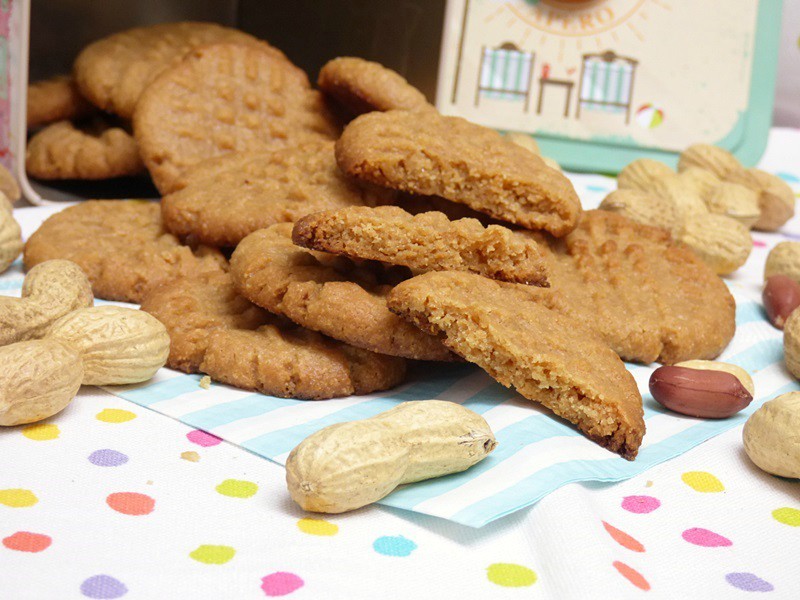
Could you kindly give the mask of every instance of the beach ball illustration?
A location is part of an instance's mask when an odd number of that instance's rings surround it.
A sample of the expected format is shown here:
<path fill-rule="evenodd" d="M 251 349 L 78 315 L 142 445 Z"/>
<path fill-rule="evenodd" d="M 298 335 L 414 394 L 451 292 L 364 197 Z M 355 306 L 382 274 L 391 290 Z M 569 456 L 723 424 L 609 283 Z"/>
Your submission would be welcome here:
<path fill-rule="evenodd" d="M 664 114 L 663 110 L 658 108 L 648 102 L 637 109 L 635 118 L 640 127 L 652 129 L 657 127 L 663 123 L 664 118 Z"/>

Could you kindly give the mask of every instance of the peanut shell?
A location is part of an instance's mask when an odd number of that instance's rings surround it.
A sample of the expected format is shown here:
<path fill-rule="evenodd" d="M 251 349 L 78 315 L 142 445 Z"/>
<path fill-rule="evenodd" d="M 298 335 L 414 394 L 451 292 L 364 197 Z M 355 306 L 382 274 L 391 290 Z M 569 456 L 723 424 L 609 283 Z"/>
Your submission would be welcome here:
<path fill-rule="evenodd" d="M 537 143 L 533 136 L 524 133 L 509 131 L 504 136 L 506 140 L 526 149 L 536 155 L 541 157 L 541 152 Z"/>
<path fill-rule="evenodd" d="M 636 222 L 665 229 L 675 236 L 682 230 L 682 220 L 672 199 L 658 196 L 654 194 L 632 188 L 624 188 L 611 192 L 601 203 L 599 209 L 621 214 Z"/>
<path fill-rule="evenodd" d="M 5 196 L 6 199 L 12 204 L 21 198 L 21 191 L 17 182 L 13 175 L 0 163 L 0 195 Z"/>
<path fill-rule="evenodd" d="M 685 222 L 683 231 L 681 235 L 681 241 L 691 247 L 700 258 L 705 262 L 719 275 L 729 274 L 743 265 L 746 261 L 752 249 L 752 239 L 748 229 L 740 223 L 724 215 L 713 214 L 695 215 Z"/>
<path fill-rule="evenodd" d="M 766 231 L 776 231 L 794 215 L 796 198 L 792 189 L 787 183 L 777 176 L 758 169 L 749 169 L 748 173 L 754 176 L 761 186 L 761 191 L 759 197 L 760 217 L 754 225 L 755 229 Z"/>
<path fill-rule="evenodd" d="M 10 297 L 0 297 L 0 346 L 20 341 L 42 338 L 54 321 L 70 312 L 93 304 L 93 297 L 90 283 L 81 268 L 73 262 L 59 259 L 42 262 L 30 270 L 24 280 L 20 298 Z"/>
<path fill-rule="evenodd" d="M 800 379 L 800 311 L 793 311 L 784 324 L 784 360 L 787 368 L 794 377 Z"/>
<path fill-rule="evenodd" d="M 761 216 L 759 205 L 759 194 L 741 185 L 732 183 L 726 181 L 719 184 L 706 202 L 709 212 L 716 214 L 722 214 L 738 221 L 750 230 Z"/>
<path fill-rule="evenodd" d="M 764 279 L 766 280 L 775 275 L 785 275 L 800 283 L 800 242 L 792 241 L 785 241 L 779 243 L 770 250 L 765 264 Z"/>
<path fill-rule="evenodd" d="M 678 171 L 682 172 L 691 167 L 697 167 L 709 171 L 717 177 L 721 179 L 726 179 L 728 175 L 736 171 L 743 170 L 742 165 L 735 156 L 726 150 L 709 144 L 694 144 L 689 147 L 680 154 L 678 166 Z"/>
<path fill-rule="evenodd" d="M 3 367 L 3 372 L 0 378 L 0 425 L 9 426 L 36 422 L 47 418 L 63 410 L 76 395 L 80 387 L 83 376 L 83 368 L 79 355 L 72 349 L 57 341 L 47 339 L 20 342 L 0 347 L 0 363 Z"/>
<path fill-rule="evenodd" d="M 748 418 L 743 430 L 743 442 L 745 451 L 752 462 L 765 472 L 783 477 L 800 478 L 800 438 L 797 434 L 800 429 L 800 392 L 791 392 L 779 396 L 765 403 Z"/>
<path fill-rule="evenodd" d="M 635 189 L 647 192 L 651 191 L 655 182 L 665 178 L 675 177 L 675 172 L 665 164 L 655 160 L 649 159 L 639 159 L 630 163 L 618 174 L 617 183 L 619 189 Z"/>
<path fill-rule="evenodd" d="M 675 205 L 677 212 L 679 218 L 684 221 L 698 215 L 703 215 L 708 213 L 708 209 L 703 201 L 693 188 L 674 174 L 669 177 L 654 180 L 647 191 L 652 194 L 668 199 Z"/>
<path fill-rule="evenodd" d="M 291 452 L 286 463 L 286 478 L 290 495 L 303 509 L 316 512 L 337 513 L 355 509 L 380 500 L 400 485 L 462 471 L 480 461 L 494 449 L 496 441 L 486 421 L 479 415 L 455 403 L 435 400 L 404 402 L 390 410 L 368 419 L 329 426 L 308 437 Z"/>
<path fill-rule="evenodd" d="M 711 172 L 698 167 L 690 167 L 679 173 L 679 178 L 692 188 L 695 192 L 704 202 L 708 202 L 716 188 L 723 182 Z"/>
<path fill-rule="evenodd" d="M 159 320 L 147 313 L 136 309 L 108 305 L 81 309 L 66 315 L 53 324 L 47 336 L 73 348 L 79 353 L 84 367 L 83 383 L 89 385 L 118 385 L 142 382 L 151 378 L 159 368 L 165 365 L 169 353 L 170 341 L 166 328 Z"/>
<path fill-rule="evenodd" d="M 21 230 L 13 215 L 10 203 L 8 203 L 4 194 L 0 191 L 0 273 L 4 273 L 20 254 L 24 245 L 22 239 Z"/>

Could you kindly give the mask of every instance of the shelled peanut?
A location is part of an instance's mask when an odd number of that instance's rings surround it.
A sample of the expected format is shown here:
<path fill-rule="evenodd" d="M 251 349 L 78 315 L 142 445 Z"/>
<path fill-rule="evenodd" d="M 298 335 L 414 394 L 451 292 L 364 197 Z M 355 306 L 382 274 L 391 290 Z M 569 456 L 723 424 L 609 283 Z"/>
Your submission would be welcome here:
<path fill-rule="evenodd" d="M 382 499 L 400 485 L 463 471 L 485 458 L 496 446 L 494 435 L 485 420 L 479 415 L 455 403 L 435 400 L 404 402 L 388 411 L 364 420 L 331 425 L 309 436 L 291 452 L 286 463 L 286 479 L 291 498 L 305 510 L 328 513 L 339 513 L 359 508 Z"/>
<path fill-rule="evenodd" d="M 762 297 L 764 307 L 771 324 L 782 330 L 789 316 L 800 304 L 800 242 L 781 242 L 771 249 L 766 261 L 764 274 L 765 284 Z"/>
<path fill-rule="evenodd" d="M 741 206 L 733 210 L 733 196 L 746 196 L 751 193 L 745 188 L 730 190 L 740 187 L 713 181 L 713 176 L 703 171 L 694 170 L 681 177 L 661 162 L 649 159 L 641 159 L 631 163 L 620 172 L 618 179 L 619 189 L 609 194 L 600 205 L 601 209 L 623 214 L 635 221 L 668 230 L 674 238 L 691 247 L 717 274 L 724 275 L 734 271 L 744 264 L 752 248 L 752 240 L 746 223 L 750 224 L 758 217 L 754 196 L 751 207 Z"/>
<path fill-rule="evenodd" d="M 169 338 L 164 326 L 152 316 L 139 310 L 114 306 L 92 307 L 93 299 L 89 282 L 82 270 L 70 261 L 54 260 L 42 263 L 31 269 L 24 282 L 21 298 L 0 297 L 0 364 L 4 365 L 0 378 L 0 425 L 15 425 L 39 421 L 63 410 L 77 393 L 82 384 L 113 385 L 140 382 L 151 378 L 166 361 L 169 350 Z"/>
<path fill-rule="evenodd" d="M 678 413 L 700 418 L 727 418 L 747 407 L 753 399 L 755 392 L 754 383 L 748 372 L 736 365 L 717 361 L 699 360 L 692 360 L 658 368 L 652 373 L 649 383 L 650 392 L 654 399 L 668 409 Z"/>

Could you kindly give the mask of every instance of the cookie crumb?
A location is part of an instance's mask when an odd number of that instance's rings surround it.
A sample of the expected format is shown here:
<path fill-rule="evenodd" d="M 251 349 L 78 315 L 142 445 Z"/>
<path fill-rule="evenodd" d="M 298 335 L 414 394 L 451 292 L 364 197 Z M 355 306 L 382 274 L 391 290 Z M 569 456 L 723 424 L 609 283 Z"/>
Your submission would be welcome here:
<path fill-rule="evenodd" d="M 654 481 L 648 480 L 645 485 L 645 487 L 652 487 Z"/>
<path fill-rule="evenodd" d="M 211 385 L 211 379 L 207 374 L 200 379 L 199 383 L 199 387 L 200 387 L 204 389 L 210 389 Z"/>
<path fill-rule="evenodd" d="M 181 458 L 188 461 L 193 462 L 199 462 L 201 456 L 197 452 L 193 451 L 186 451 L 181 453 Z"/>

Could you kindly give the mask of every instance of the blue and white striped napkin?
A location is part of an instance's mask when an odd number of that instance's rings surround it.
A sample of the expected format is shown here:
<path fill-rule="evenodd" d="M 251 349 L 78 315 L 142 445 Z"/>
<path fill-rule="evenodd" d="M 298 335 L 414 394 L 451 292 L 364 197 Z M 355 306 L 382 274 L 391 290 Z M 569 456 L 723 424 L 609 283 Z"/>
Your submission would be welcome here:
<path fill-rule="evenodd" d="M 512 391 L 501 386 L 476 367 L 462 364 L 428 363 L 420 365 L 410 382 L 389 392 L 323 401 L 303 401 L 282 399 L 249 392 L 214 383 L 207 390 L 199 386 L 200 377 L 163 369 L 150 381 L 141 385 L 105 388 L 109 392 L 213 434 L 282 465 L 292 448 L 313 432 L 333 423 L 370 417 L 406 400 L 440 399 L 457 402 L 484 416 L 497 436 L 498 447 L 488 458 L 464 473 L 404 486 L 380 502 L 387 505 L 432 515 L 477 528 L 535 502 L 564 484 L 575 482 L 618 482 L 685 452 L 704 441 L 742 423 L 753 410 L 778 394 L 800 389 L 783 364 L 782 333 L 766 322 L 756 287 L 734 282 L 730 284 L 737 302 L 737 334 L 720 359 L 741 366 L 753 375 L 757 397 L 746 411 L 726 420 L 698 420 L 667 412 L 650 397 L 647 384 L 653 368 L 628 364 L 643 394 L 647 431 L 637 459 L 631 463 L 601 448 L 578 433 L 574 428 Z M 18 266 L 0 278 L 0 294 L 19 295 L 23 276 Z"/>

